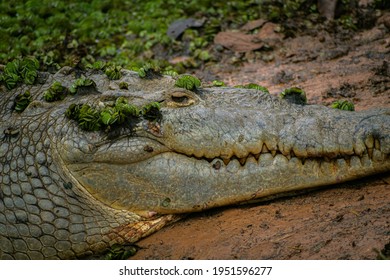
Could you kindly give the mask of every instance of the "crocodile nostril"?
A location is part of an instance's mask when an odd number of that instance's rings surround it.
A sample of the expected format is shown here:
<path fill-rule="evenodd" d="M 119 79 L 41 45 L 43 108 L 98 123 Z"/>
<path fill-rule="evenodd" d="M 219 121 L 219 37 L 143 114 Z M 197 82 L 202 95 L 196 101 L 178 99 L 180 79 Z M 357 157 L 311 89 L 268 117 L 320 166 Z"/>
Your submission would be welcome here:
<path fill-rule="evenodd" d="M 172 200 L 168 197 L 164 199 L 161 203 L 162 206 L 164 207 L 168 207 L 170 205 L 171 201 Z"/>
<path fill-rule="evenodd" d="M 144 152 L 145 151 L 150 153 L 154 151 L 153 147 L 152 147 L 148 145 L 147 144 L 144 148 Z"/>

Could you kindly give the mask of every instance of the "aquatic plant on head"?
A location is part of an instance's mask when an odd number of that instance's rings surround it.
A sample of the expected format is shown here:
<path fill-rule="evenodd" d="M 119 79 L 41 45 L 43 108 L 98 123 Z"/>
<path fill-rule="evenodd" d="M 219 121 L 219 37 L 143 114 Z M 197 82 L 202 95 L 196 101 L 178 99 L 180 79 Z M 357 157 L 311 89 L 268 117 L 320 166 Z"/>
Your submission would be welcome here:
<path fill-rule="evenodd" d="M 201 82 L 197 77 L 190 75 L 186 74 L 178 77 L 178 78 L 176 81 L 175 86 L 187 89 L 192 91 L 195 90 L 201 86 Z"/>
<path fill-rule="evenodd" d="M 297 87 L 292 87 L 286 89 L 280 93 L 280 97 L 289 101 L 296 104 L 305 105 L 307 104 L 307 99 L 305 91 Z"/>
<path fill-rule="evenodd" d="M 266 87 L 253 83 L 248 83 L 250 84 L 242 85 L 236 85 L 235 88 L 241 88 L 250 89 L 254 89 L 267 93 L 269 93 L 269 91 Z"/>
<path fill-rule="evenodd" d="M 63 100 L 66 96 L 68 92 L 68 90 L 66 87 L 62 86 L 60 82 L 56 81 L 50 86 L 50 88 L 49 89 L 45 91 L 43 95 L 43 99 L 48 102 L 51 102 L 59 100 Z"/>
<path fill-rule="evenodd" d="M 340 100 L 333 102 L 331 105 L 332 108 L 343 110 L 350 111 L 354 111 L 354 105 L 353 103 L 346 100 Z"/>
<path fill-rule="evenodd" d="M 0 76 L 0 82 L 3 82 L 8 89 L 12 89 L 16 87 L 19 82 L 30 85 L 34 83 L 37 77 L 38 73 L 39 64 L 38 60 L 34 57 L 27 57 L 22 59 L 16 59 L 12 61 L 7 63 L 2 74 Z"/>

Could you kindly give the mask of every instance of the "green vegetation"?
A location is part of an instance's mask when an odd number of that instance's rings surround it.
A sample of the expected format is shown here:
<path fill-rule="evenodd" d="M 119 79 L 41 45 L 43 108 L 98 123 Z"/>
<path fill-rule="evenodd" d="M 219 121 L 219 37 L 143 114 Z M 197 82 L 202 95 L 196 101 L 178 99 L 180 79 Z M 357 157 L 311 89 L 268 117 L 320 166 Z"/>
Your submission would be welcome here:
<path fill-rule="evenodd" d="M 140 69 L 136 69 L 140 78 L 152 78 L 156 76 L 160 75 L 160 69 L 158 65 L 148 63 L 139 68 Z"/>
<path fill-rule="evenodd" d="M 169 71 L 180 73 L 188 72 L 189 68 L 195 68 L 208 63 L 213 63 L 218 59 L 217 50 L 213 48 L 212 43 L 215 35 L 222 30 L 238 29 L 248 22 L 261 18 L 280 23 L 282 32 L 291 37 L 299 30 L 310 30 L 314 24 L 321 23 L 323 19 L 319 16 L 316 4 L 318 0 L 253 0 L 243 1 L 199 0 L 182 1 L 168 0 L 73 0 L 65 1 L 53 0 L 0 1 L 0 24 L 1 28 L 0 45 L 0 64 L 7 64 L 0 79 L 10 90 L 20 82 L 32 84 L 36 78 L 35 71 L 29 67 L 33 65 L 36 70 L 55 71 L 64 65 L 80 68 L 89 68 L 106 71 L 110 79 L 118 79 L 120 72 L 117 67 L 132 69 L 139 69 L 140 76 L 147 76 L 148 70 L 142 67 L 147 63 L 152 63 L 160 68 L 162 73 Z M 359 11 L 353 7 L 351 0 L 339 1 L 337 24 L 348 29 L 355 29 L 359 24 Z M 191 19 L 202 21 L 198 26 L 187 28 L 174 39 L 167 35 L 168 28 L 179 19 Z M 374 14 L 374 9 L 389 9 L 389 0 L 374 0 L 369 13 Z M 21 65 L 7 65 L 11 61 L 23 57 L 32 57 L 27 68 L 23 70 Z M 171 58 L 181 56 L 189 58 L 173 65 L 167 62 Z M 113 63 L 115 67 L 107 67 L 106 62 Z"/>
<path fill-rule="evenodd" d="M 161 106 L 159 102 L 151 102 L 143 107 L 141 111 L 141 113 L 145 119 L 152 121 L 158 120 L 162 117 L 161 116 L 160 110 Z"/>
<path fill-rule="evenodd" d="M 195 76 L 189 75 L 180 75 L 175 84 L 175 86 L 187 89 L 192 91 L 197 89 L 197 88 L 201 86 L 201 81 L 197 78 Z"/>
<path fill-rule="evenodd" d="M 249 83 L 251 84 L 242 85 L 238 85 L 234 86 L 237 88 L 254 89 L 267 93 L 269 93 L 269 90 L 267 88 L 254 83 Z"/>
<path fill-rule="evenodd" d="M 176 77 L 179 75 L 176 71 L 172 70 L 166 70 L 161 73 L 161 74 L 169 76 Z"/>
<path fill-rule="evenodd" d="M 98 110 L 91 107 L 90 105 L 86 104 L 79 105 L 73 104 L 71 104 L 65 113 L 65 115 L 69 118 L 77 121 L 79 125 L 83 130 L 92 131 L 99 131 L 102 125 L 100 121 L 100 114 Z"/>
<path fill-rule="evenodd" d="M 83 1 L 16 0 L 0 2 L 0 23 L 2 27 L 2 35 L 0 39 L 0 63 L 4 64 L 18 57 L 32 55 L 40 61 L 42 70 L 56 70 L 63 65 L 85 67 L 89 65 L 102 69 L 93 63 L 97 61 L 109 61 L 126 68 L 141 67 L 147 61 L 152 61 L 163 69 L 168 66 L 166 60 L 171 54 L 191 54 L 193 63 L 182 63 L 176 66 L 176 71 L 182 73 L 186 67 L 197 67 L 200 63 L 209 61 L 214 58 L 210 51 L 210 44 L 216 34 L 221 28 L 228 29 L 238 28 L 249 21 L 261 18 L 267 18 L 274 21 L 283 22 L 286 17 L 302 16 L 310 12 L 316 12 L 313 4 L 314 0 L 265 1 L 251 0 L 247 1 L 193 0 L 189 1 L 159 0 L 146 1 L 140 0 L 95 0 Z M 176 41 L 167 35 L 168 28 L 176 19 L 190 18 L 207 19 L 200 27 L 187 29 Z"/>
<path fill-rule="evenodd" d="M 69 89 L 69 92 L 72 94 L 76 94 L 80 88 L 85 87 L 96 87 L 96 85 L 94 81 L 90 79 L 83 78 L 79 78 L 73 83 Z"/>
<path fill-rule="evenodd" d="M 129 104 L 126 99 L 122 98 L 118 98 L 116 101 L 114 106 L 108 106 L 104 108 L 104 109 L 100 111 L 100 120 L 102 124 L 106 126 L 119 125 L 123 124 L 125 121 L 132 117 L 138 117 L 140 114 L 140 110 L 134 105 Z"/>
<path fill-rule="evenodd" d="M 216 80 L 215 79 L 212 83 L 213 86 L 218 87 L 223 87 L 227 85 L 222 81 Z"/>
<path fill-rule="evenodd" d="M 98 61 L 94 61 L 92 64 L 88 64 L 87 63 L 86 68 L 91 69 L 100 70 L 104 70 L 106 67 L 106 62 L 99 60 Z"/>
<path fill-rule="evenodd" d="M 262 11 L 268 15 L 268 20 L 275 21 L 279 22 L 288 19 L 296 17 L 302 17 L 308 14 L 317 12 L 317 0 L 297 0 L 279 1 L 265 0 L 262 8 Z"/>
<path fill-rule="evenodd" d="M 137 249 L 136 247 L 131 245 L 127 246 L 116 244 L 112 246 L 106 253 L 104 257 L 105 260 L 126 260 L 131 256 L 132 256 L 136 253 Z"/>
<path fill-rule="evenodd" d="M 286 89 L 280 93 L 280 97 L 283 99 L 285 99 L 293 103 L 303 105 L 307 104 L 307 100 L 306 93 L 301 89 L 297 87 L 294 87 Z"/>
<path fill-rule="evenodd" d="M 31 103 L 32 100 L 31 95 L 29 91 L 26 91 L 26 92 L 19 94 L 16 96 L 15 101 L 14 110 L 18 112 L 23 112 L 27 106 Z"/>
<path fill-rule="evenodd" d="M 7 88 L 8 89 L 12 89 L 16 87 L 18 82 L 22 82 L 26 84 L 33 84 L 38 75 L 37 71 L 39 67 L 39 63 L 37 59 L 28 57 L 22 59 L 15 59 L 11 62 L 7 63 L 4 69 L 4 71 L 0 76 L 0 82 L 4 82 Z"/>
<path fill-rule="evenodd" d="M 110 65 L 112 66 L 108 66 L 105 70 L 105 73 L 110 80 L 117 80 L 121 78 L 122 76 L 121 72 L 120 72 L 122 68 L 121 66 Z"/>
<path fill-rule="evenodd" d="M 220 1 L 211 0 L 193 1 L 155 0 L 151 1 L 135 0 L 102 0 L 78 1 L 74 0 L 66 1 L 32 0 L 28 1 L 17 0 L 13 1 L 1 1 L 0 6 L 0 20 L 2 28 L 2 34 L 0 44 L 0 64 L 21 56 L 33 55 L 43 62 L 43 68 L 48 68 L 65 65 L 74 66 L 92 63 L 96 60 L 109 60 L 123 67 L 130 68 L 135 66 L 140 67 L 147 60 L 153 60 L 158 63 L 166 58 L 155 56 L 154 49 L 157 45 L 162 46 L 168 54 L 174 52 L 190 51 L 199 59 L 205 61 L 209 60 L 210 56 L 205 49 L 209 44 L 215 34 L 223 23 L 236 27 L 259 17 L 259 4 L 257 0 L 243 1 Z M 186 42 L 175 42 L 166 35 L 169 25 L 177 19 L 191 17 L 199 18 L 208 17 L 207 22 L 198 30 L 188 37 Z"/>
<path fill-rule="evenodd" d="M 63 100 L 66 96 L 68 92 L 67 88 L 61 85 L 61 83 L 57 81 L 55 81 L 50 87 L 49 89 L 45 91 L 43 95 L 43 99 L 48 102 L 52 102 L 60 100 Z"/>
<path fill-rule="evenodd" d="M 350 111 L 354 111 L 354 105 L 353 103 L 346 100 L 340 100 L 338 101 L 334 101 L 336 102 L 332 103 L 331 107 L 337 109 Z"/>
<path fill-rule="evenodd" d="M 120 82 L 119 85 L 120 90 L 121 89 L 125 89 L 128 90 L 129 86 L 127 82 Z"/>
<path fill-rule="evenodd" d="M 141 108 L 129 103 L 124 97 L 119 97 L 111 104 L 106 104 L 104 108 L 96 108 L 86 104 L 71 104 L 66 111 L 65 114 L 68 118 L 76 121 L 83 130 L 90 131 L 109 130 L 116 127 L 127 125 L 130 127 L 135 123 L 140 120 L 140 117 L 152 121 L 158 120 L 161 116 L 160 109 L 160 103 L 154 102 L 147 104 Z"/>

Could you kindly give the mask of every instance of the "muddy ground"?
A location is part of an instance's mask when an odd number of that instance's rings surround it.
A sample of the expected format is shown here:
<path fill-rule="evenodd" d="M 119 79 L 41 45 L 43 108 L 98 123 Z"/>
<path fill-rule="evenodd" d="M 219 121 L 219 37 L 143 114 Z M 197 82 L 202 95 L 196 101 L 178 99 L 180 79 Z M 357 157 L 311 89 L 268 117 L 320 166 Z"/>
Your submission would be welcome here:
<path fill-rule="evenodd" d="M 343 184 L 323 188 L 292 197 L 281 198 L 259 203 L 215 209 L 201 213 L 191 214 L 181 220 L 138 242 L 139 251 L 131 259 L 375 259 L 390 255 L 390 174 L 384 174 Z M 267 47 L 259 50 L 240 53 L 225 48 L 221 51 L 220 64 L 211 63 L 196 73 L 203 81 L 218 79 L 225 81 L 229 85 L 256 83 L 267 87 L 273 95 L 288 87 L 297 86 L 307 91 L 308 103 L 330 105 L 334 100 L 343 99 L 353 101 L 357 110 L 384 107 L 390 108 L 390 13 L 383 13 L 371 28 L 344 34 L 337 32 L 330 32 L 328 27 L 305 32 L 293 38 L 280 36 L 277 25 L 264 31 L 266 38 L 274 38 L 267 43 Z"/>

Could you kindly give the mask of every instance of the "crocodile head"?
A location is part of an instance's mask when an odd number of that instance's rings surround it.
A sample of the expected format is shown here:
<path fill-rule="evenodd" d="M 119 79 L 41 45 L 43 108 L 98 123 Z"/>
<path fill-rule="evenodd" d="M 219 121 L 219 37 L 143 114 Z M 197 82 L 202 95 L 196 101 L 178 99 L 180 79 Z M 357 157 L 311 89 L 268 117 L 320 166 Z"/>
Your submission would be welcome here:
<path fill-rule="evenodd" d="M 315 105 L 298 105 L 255 90 L 231 88 L 201 88 L 191 91 L 176 87 L 174 78 L 164 76 L 141 79 L 136 72 L 122 70 L 122 79 L 111 81 L 103 73 L 94 71 L 78 72 L 67 67 L 54 74 L 40 73 L 37 84 L 20 86 L 11 91 L 0 89 L 2 97 L 0 104 L 0 259 L 78 258 L 101 253 L 114 244 L 132 243 L 180 217 L 177 213 L 203 210 L 212 207 L 266 198 L 283 193 L 336 183 L 390 170 L 390 109 L 381 109 L 363 112 L 348 112 Z M 96 87 L 81 87 L 75 95 L 67 95 L 63 100 L 54 102 L 43 101 L 57 80 L 66 88 L 73 89 L 80 74 L 94 81 Z M 113 109 L 117 110 L 126 107 L 125 121 L 112 122 L 101 114 Z M 85 121 L 91 118 L 96 121 L 96 111 L 102 123 L 98 131 L 86 131 Z M 16 110 L 19 100 L 30 101 L 22 113 Z M 93 109 L 94 114 L 84 114 L 81 119 L 81 104 Z M 129 109 L 128 104 L 144 109 L 142 113 Z M 121 89 L 126 81 L 129 89 Z M 77 117 L 75 108 L 80 109 Z"/>
<path fill-rule="evenodd" d="M 72 98 L 61 104 L 52 113 L 52 118 L 57 119 L 50 134 L 55 147 L 55 154 L 65 172 L 71 176 L 72 183 L 112 208 L 130 210 L 137 213 L 178 213 L 203 210 L 207 208 L 246 201 L 279 193 L 332 184 L 390 170 L 390 111 L 385 109 L 363 112 L 350 112 L 332 109 L 316 105 L 297 105 L 255 90 L 231 88 L 203 88 L 195 92 L 175 87 L 175 80 L 169 76 L 156 79 L 139 79 L 135 73 L 126 70 L 120 81 L 98 80 L 91 76 L 97 84 L 97 93 Z M 88 132 L 81 129 L 75 121 L 67 119 L 63 116 L 70 103 L 87 103 L 96 106 L 102 106 L 120 96 L 140 107 L 152 101 L 161 102 L 160 117 L 154 120 L 141 117 L 131 126 L 109 131 Z M 119 90 L 119 83 L 124 81 L 132 85 L 130 90 Z"/>

